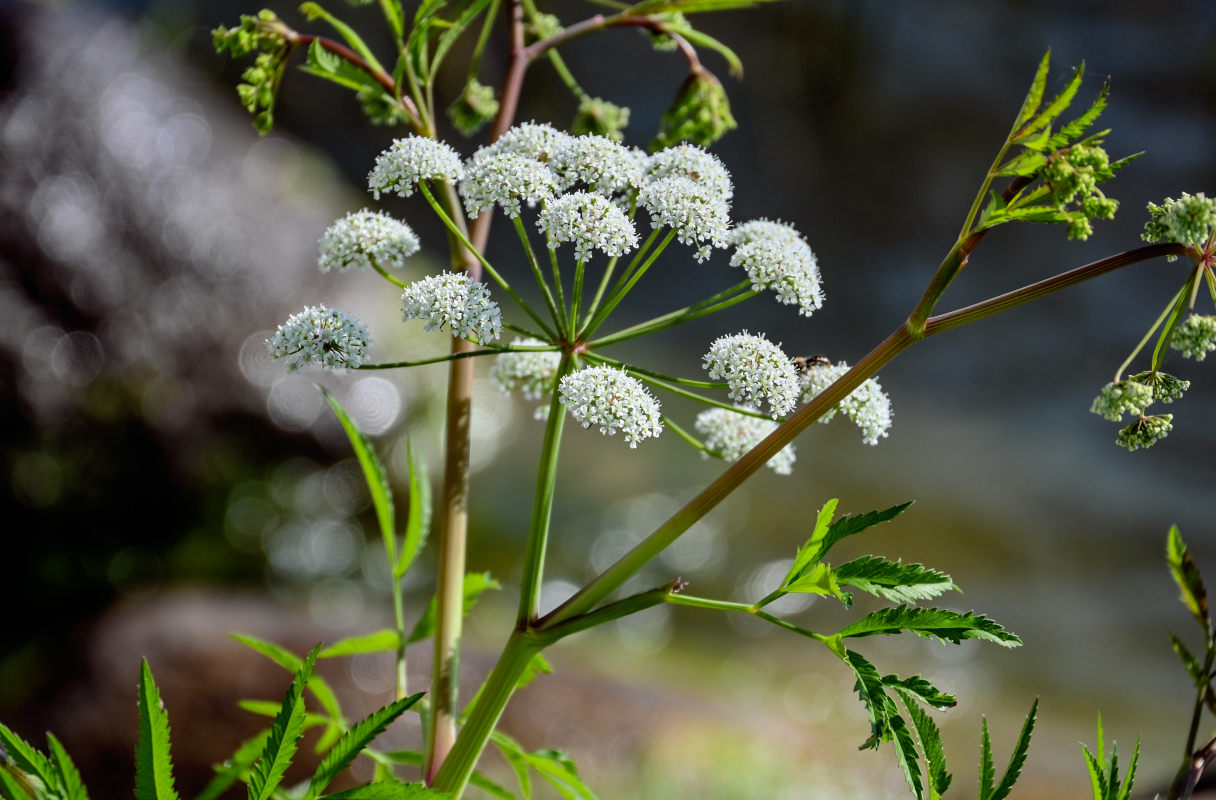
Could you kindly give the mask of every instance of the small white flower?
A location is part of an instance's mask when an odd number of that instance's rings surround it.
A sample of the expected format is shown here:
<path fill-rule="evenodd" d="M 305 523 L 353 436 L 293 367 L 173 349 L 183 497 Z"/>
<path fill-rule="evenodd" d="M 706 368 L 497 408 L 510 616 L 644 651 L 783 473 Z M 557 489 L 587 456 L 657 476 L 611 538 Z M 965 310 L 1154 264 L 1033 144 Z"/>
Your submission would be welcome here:
<path fill-rule="evenodd" d="M 818 266 L 812 251 L 803 241 L 784 242 L 768 238 L 739 244 L 730 262 L 731 266 L 743 266 L 751 280 L 753 290 L 773 289 L 780 303 L 798 306 L 800 315 L 808 317 L 824 303 Z"/>
<path fill-rule="evenodd" d="M 508 217 L 515 218 L 521 213 L 520 200 L 531 206 L 554 197 L 557 187 L 556 177 L 547 165 L 532 158 L 509 152 L 505 152 L 479 160 L 473 158 L 467 166 L 465 179 L 458 185 L 469 218 L 475 218 L 482 212 L 499 203 Z"/>
<path fill-rule="evenodd" d="M 586 261 L 590 256 L 592 249 L 598 249 L 610 256 L 621 255 L 638 247 L 638 237 L 632 222 L 621 209 L 600 195 L 587 192 L 576 192 L 559 197 L 547 205 L 538 215 L 538 228 L 548 237 L 550 249 L 555 249 L 561 242 L 574 242 L 577 260 Z"/>
<path fill-rule="evenodd" d="M 720 160 L 700 147 L 690 144 L 684 143 L 660 151 L 651 155 L 647 166 L 646 177 L 652 181 L 671 176 L 678 176 L 690 179 L 702 185 L 712 194 L 718 196 L 722 202 L 729 202 L 733 195 L 733 185 L 729 172 Z"/>
<path fill-rule="evenodd" d="M 1170 343 L 1170 347 L 1180 351 L 1184 357 L 1191 358 L 1203 362 L 1208 352 L 1216 350 L 1216 316 L 1191 314 L 1175 330 Z"/>
<path fill-rule="evenodd" d="M 379 199 L 381 193 L 394 191 L 402 197 L 410 196 L 419 182 L 432 180 L 454 183 L 463 177 L 464 172 L 460 156 L 448 144 L 429 138 L 412 135 L 405 138 L 394 140 L 390 147 L 379 155 L 372 170 L 368 176 L 368 185 L 375 198 Z"/>
<path fill-rule="evenodd" d="M 493 341 L 501 335 L 502 324 L 500 308 L 491 298 L 486 284 L 474 281 L 464 273 L 445 272 L 437 276 L 428 276 L 406 287 L 402 296 L 404 320 L 422 319 L 426 330 L 434 330 L 449 326 L 453 336 L 483 342 Z"/>
<path fill-rule="evenodd" d="M 868 378 L 837 406 L 821 417 L 819 421 L 825 423 L 834 418 L 838 412 L 843 412 L 860 428 L 865 444 L 876 445 L 879 438 L 888 436 L 892 414 L 889 396 L 885 394 L 876 378 Z M 802 402 L 809 402 L 849 370 L 849 365 L 844 361 L 834 364 L 812 364 L 801 370 L 800 379 L 802 390 Z"/>
<path fill-rule="evenodd" d="M 520 387 L 526 399 L 539 400 L 553 389 L 553 381 L 561 360 L 561 353 L 557 351 L 519 351 L 517 352 L 505 352 L 498 356 L 490 370 L 490 377 L 497 382 L 505 393 Z M 516 337 L 511 344 L 515 346 L 544 346 L 546 342 L 530 337 Z"/>
<path fill-rule="evenodd" d="M 504 153 L 509 153 L 530 158 L 544 163 L 550 161 L 556 151 L 565 146 L 572 137 L 568 134 L 558 130 L 549 125 L 527 122 L 513 126 L 492 143 L 475 151 L 474 160 L 480 160 Z"/>
<path fill-rule="evenodd" d="M 322 272 L 332 269 L 343 271 L 352 267 L 371 268 L 373 263 L 382 268 L 405 266 L 405 259 L 417 252 L 420 246 L 417 236 L 407 224 L 396 220 L 386 214 L 363 209 L 346 215 L 328 228 L 320 239 L 318 263 Z"/>
<path fill-rule="evenodd" d="M 805 239 L 792 225 L 779 221 L 773 221 L 766 218 L 759 218 L 737 225 L 731 232 L 731 243 L 738 246 L 753 242 L 764 240 L 775 241 L 792 245 L 800 243 L 809 250 L 810 248 Z"/>
<path fill-rule="evenodd" d="M 606 196 L 636 188 L 642 183 L 642 163 L 639 159 L 636 151 L 602 136 L 588 134 L 570 138 L 565 145 L 555 152 L 550 164 L 557 176 L 563 191 L 582 182 L 591 191 Z"/>
<path fill-rule="evenodd" d="M 678 240 L 683 244 L 699 244 L 695 257 L 698 263 L 707 259 L 712 247 L 726 247 L 729 233 L 729 203 L 718 193 L 702 184 L 685 177 L 673 175 L 651 181 L 639 192 L 638 203 L 650 213 L 653 228 L 669 227 L 675 230 Z"/>
<path fill-rule="evenodd" d="M 597 424 L 602 434 L 612 436 L 620 429 L 632 449 L 640 439 L 658 436 L 662 430 L 660 406 L 656 398 L 637 380 L 624 371 L 605 366 L 585 368 L 566 375 L 560 382 L 560 400 L 585 429 Z"/>
<path fill-rule="evenodd" d="M 744 404 L 759 406 L 762 401 L 768 401 L 773 418 L 785 413 L 794 407 L 800 390 L 797 372 L 791 359 L 775 344 L 762 335 L 751 335 L 745 331 L 740 334 L 722 336 L 713 342 L 705 356 L 703 364 L 711 379 L 723 379 L 727 382 L 731 399 Z"/>
<path fill-rule="evenodd" d="M 288 319 L 267 342 L 268 351 L 274 359 L 286 360 L 289 372 L 309 364 L 316 364 L 331 370 L 356 368 L 366 360 L 370 339 L 366 327 L 354 317 L 341 311 L 319 306 L 308 307 Z"/>
<path fill-rule="evenodd" d="M 713 408 L 701 412 L 696 418 L 695 429 L 703 436 L 705 445 L 726 460 L 737 460 L 778 427 L 777 423 L 721 408 Z M 786 446 L 767 462 L 767 466 L 782 475 L 789 475 L 796 456 L 793 445 Z"/>

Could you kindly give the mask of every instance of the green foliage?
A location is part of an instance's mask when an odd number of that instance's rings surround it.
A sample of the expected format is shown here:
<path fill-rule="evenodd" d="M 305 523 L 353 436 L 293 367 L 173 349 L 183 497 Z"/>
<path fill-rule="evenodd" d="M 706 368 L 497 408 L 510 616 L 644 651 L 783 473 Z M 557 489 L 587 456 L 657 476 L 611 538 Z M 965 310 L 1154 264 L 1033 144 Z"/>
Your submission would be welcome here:
<path fill-rule="evenodd" d="M 293 33 L 271 10 L 262 10 L 256 16 L 242 15 L 238 26 L 231 28 L 218 28 L 213 31 L 213 42 L 217 52 L 227 52 L 236 59 L 256 52 L 254 64 L 245 70 L 237 91 L 243 106 L 254 115 L 254 127 L 262 134 L 268 133 L 273 126 L 273 116 L 275 101 L 287 60 L 294 48 Z"/>
<path fill-rule="evenodd" d="M 401 639 L 397 631 L 390 629 L 383 629 L 372 633 L 351 637 L 342 640 L 321 650 L 318 657 L 323 659 L 379 652 L 394 652 L 401 643 Z"/>
<path fill-rule="evenodd" d="M 250 776 L 248 797 L 252 800 L 267 800 L 278 787 L 295 754 L 300 739 L 303 735 L 306 715 L 303 695 L 304 689 L 310 677 L 321 646 L 317 645 L 304 660 L 287 691 L 279 711 L 272 725 L 260 756 L 254 766 Z"/>
<path fill-rule="evenodd" d="M 738 126 L 730 111 L 729 100 L 722 85 L 714 75 L 704 68 L 694 67 L 678 91 L 672 104 L 662 117 L 658 134 L 649 146 L 652 151 L 660 150 L 685 141 L 707 147 Z"/>
<path fill-rule="evenodd" d="M 463 586 L 463 614 L 467 615 L 475 604 L 480 595 L 488 590 L 500 590 L 502 585 L 487 572 L 466 574 Z M 437 611 L 437 598 L 432 598 L 425 613 L 415 626 L 411 633 L 406 637 L 406 643 L 410 644 L 433 636 Z"/>
<path fill-rule="evenodd" d="M 918 608 L 901 605 L 895 608 L 878 610 L 837 632 L 844 638 L 911 632 L 922 637 L 957 644 L 966 639 L 981 639 L 1009 647 L 1021 645 L 1020 638 L 1006 630 L 1000 625 L 987 617 L 970 612 L 962 613 L 937 608 Z"/>
<path fill-rule="evenodd" d="M 1167 563 L 1172 577 L 1180 590 L 1182 601 L 1204 632 L 1205 640 L 1210 641 L 1212 637 L 1212 631 L 1206 589 L 1202 578 L 1176 525 L 1171 527 L 1167 541 Z"/>
<path fill-rule="evenodd" d="M 9 728 L 0 723 L 0 798 L 7 800 L 88 800 L 88 794 L 77 768 L 64 747 L 53 734 L 47 733 L 49 757 L 30 745 Z M 165 742 L 167 747 L 168 736 L 166 721 Z"/>
<path fill-rule="evenodd" d="M 145 658 L 141 663 L 141 676 L 138 693 L 139 735 L 136 751 L 136 763 L 135 794 L 136 800 L 176 800 L 170 750 L 170 735 L 168 717 L 148 663 Z"/>
<path fill-rule="evenodd" d="M 482 84 L 475 79 L 470 79 L 460 96 L 447 107 L 448 118 L 457 131 L 466 137 L 474 134 L 495 118 L 500 106 L 493 88 Z"/>
<path fill-rule="evenodd" d="M 1112 178 L 1139 154 L 1112 162 L 1101 145 L 1109 130 L 1084 136 L 1105 108 L 1110 85 L 1105 84 L 1092 104 L 1076 118 L 1053 129 L 1059 118 L 1071 105 L 1080 88 L 1084 73 L 1084 65 L 1077 68 L 1063 90 L 1044 107 L 1043 100 L 1050 59 L 1050 51 L 1041 60 L 1035 77 L 1001 155 L 1016 145 L 1018 153 L 994 167 L 991 176 L 1017 178 L 1020 186 L 1010 197 L 1004 198 L 993 193 L 974 230 L 981 230 L 1012 221 L 1066 224 L 1070 239 L 1086 239 L 1092 232 L 1092 219 L 1111 219 L 1118 207 L 1117 201 L 1106 197 L 1097 186 Z"/>
<path fill-rule="evenodd" d="M 384 706 L 356 724 L 335 743 L 334 747 L 328 752 L 317 769 L 304 796 L 304 800 L 314 800 L 368 745 L 375 738 L 386 729 L 389 724 L 417 702 L 424 694 L 417 693 Z"/>
<path fill-rule="evenodd" d="M 61 800 L 88 800 L 88 794 L 84 786 L 78 770 L 63 746 L 55 736 L 48 732 L 47 739 L 51 761 L 55 769 Z M 168 738 L 166 725 L 166 743 Z M 171 774 L 171 763 L 168 770 Z M 169 798 L 176 795 L 165 795 Z"/>
<path fill-rule="evenodd" d="M 1002 800 L 1009 795 L 1020 776 L 1027 757 L 1030 743 L 1037 717 L 1038 698 L 1035 699 L 1024 723 L 1007 767 L 999 784 L 993 786 L 995 774 L 990 741 L 986 718 L 982 722 L 981 766 L 979 800 Z"/>
<path fill-rule="evenodd" d="M 579 776 L 577 766 L 562 750 L 546 749 L 529 752 L 511 737 L 496 730 L 491 736 L 491 741 L 501 752 L 516 774 L 522 797 L 530 799 L 533 795 L 531 771 L 547 782 L 566 800 L 596 800 L 596 796 L 585 784 Z"/>
<path fill-rule="evenodd" d="M 392 780 L 367 784 L 341 792 L 322 796 L 322 800 L 453 800 L 450 794 L 429 789 L 420 783 L 408 783 Z"/>
<path fill-rule="evenodd" d="M 239 780 L 248 781 L 249 771 L 264 749 L 270 731 L 267 729 L 242 743 L 230 758 L 223 763 L 214 766 L 216 774 L 195 800 L 214 800 L 220 796 Z"/>
<path fill-rule="evenodd" d="M 311 691 L 330 718 L 329 728 L 316 746 L 319 752 L 331 745 L 345 729 L 347 724 L 336 696 L 332 689 L 320 675 L 311 674 L 307 679 L 307 689 Z M 302 669 L 304 661 L 294 654 L 279 645 L 244 634 L 233 633 L 229 636 L 236 641 L 265 656 L 287 671 L 295 673 Z"/>
<path fill-rule="evenodd" d="M 52 789 L 57 786 L 56 770 L 47 757 L 24 740 L 16 733 L 0 723 L 0 745 L 7 754 L 7 759 L 16 770 L 38 779 L 44 787 Z M 6 772 L 16 780 L 17 778 Z"/>
<path fill-rule="evenodd" d="M 835 579 L 840 584 L 853 586 L 863 591 L 893 602 L 911 602 L 933 598 L 943 593 L 957 588 L 949 576 L 918 564 L 904 564 L 900 561 L 893 562 L 877 556 L 864 556 L 841 565 L 834 570 Z"/>
<path fill-rule="evenodd" d="M 1111 744 L 1109 760 L 1107 759 L 1104 745 L 1102 723 L 1099 715 L 1097 725 L 1097 735 L 1096 754 L 1090 751 L 1086 745 L 1081 744 L 1082 752 L 1090 780 L 1093 800 L 1125 800 L 1129 797 L 1134 781 L 1140 746 L 1139 736 L 1128 766 L 1126 776 L 1122 781 L 1119 775 L 1117 742 Z"/>

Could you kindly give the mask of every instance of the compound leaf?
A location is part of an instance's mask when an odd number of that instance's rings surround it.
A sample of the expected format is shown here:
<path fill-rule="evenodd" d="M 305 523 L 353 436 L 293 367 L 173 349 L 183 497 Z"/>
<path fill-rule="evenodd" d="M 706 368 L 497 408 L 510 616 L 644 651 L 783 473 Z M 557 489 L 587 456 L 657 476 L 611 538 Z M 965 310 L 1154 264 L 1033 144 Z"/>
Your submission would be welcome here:
<path fill-rule="evenodd" d="M 958 590 L 948 575 L 918 564 L 904 564 L 900 561 L 892 561 L 876 556 L 864 556 L 841 565 L 833 570 L 837 583 L 854 586 L 863 591 L 897 603 L 906 603 L 933 598 L 949 590 Z"/>
<path fill-rule="evenodd" d="M 963 613 L 934 608 L 919 608 L 902 605 L 895 608 L 876 611 L 839 631 L 839 635 L 846 638 L 882 634 L 895 634 L 908 631 L 924 637 L 957 644 L 964 639 L 983 639 L 1008 647 L 1021 645 L 1021 640 L 990 618 L 969 612 Z"/>

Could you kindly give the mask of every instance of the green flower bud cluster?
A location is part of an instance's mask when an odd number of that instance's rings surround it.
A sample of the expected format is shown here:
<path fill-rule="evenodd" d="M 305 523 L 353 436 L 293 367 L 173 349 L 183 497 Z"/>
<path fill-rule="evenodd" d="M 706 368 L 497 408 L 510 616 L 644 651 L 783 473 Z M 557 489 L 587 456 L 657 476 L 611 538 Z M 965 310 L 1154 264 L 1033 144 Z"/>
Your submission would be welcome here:
<path fill-rule="evenodd" d="M 377 125 L 392 126 L 409 120 L 399 103 L 378 86 L 364 86 L 357 91 L 357 98 L 365 115 L 372 124 Z"/>
<path fill-rule="evenodd" d="M 276 95 L 291 47 L 289 36 L 290 31 L 272 11 L 264 9 L 254 16 L 243 15 L 238 26 L 230 29 L 221 27 L 213 30 L 213 42 L 217 52 L 227 51 L 236 59 L 256 52 L 255 63 L 242 73 L 242 82 L 237 87 L 238 96 L 247 110 L 254 114 L 254 126 L 264 135 L 273 127 L 273 109 Z"/>
<path fill-rule="evenodd" d="M 493 88 L 482 84 L 475 79 L 471 79 L 462 93 L 447 109 L 447 115 L 453 126 L 464 136 L 471 136 L 491 121 L 497 115 L 500 105 L 494 94 Z"/>
<path fill-rule="evenodd" d="M 537 39 L 546 39 L 551 38 L 561 33 L 564 29 L 559 19 L 555 15 L 539 13 L 532 17 L 529 26 L 529 32 Z"/>
<path fill-rule="evenodd" d="M 1180 351 L 1184 357 L 1192 358 L 1198 361 L 1204 360 L 1207 353 L 1216 349 L 1216 316 L 1208 315 L 1200 315 L 1191 313 L 1187 318 L 1173 333 L 1170 344 L 1171 348 Z"/>
<path fill-rule="evenodd" d="M 571 132 L 576 135 L 594 134 L 619 142 L 623 140 L 623 132 L 629 123 L 630 111 L 629 107 L 619 106 L 601 98 L 584 96 L 580 101 L 575 117 L 571 125 Z"/>
<path fill-rule="evenodd" d="M 1093 231 L 1090 219 L 1112 219 L 1118 206 L 1118 201 L 1107 197 L 1097 188 L 1099 184 L 1113 177 L 1115 172 L 1105 151 L 1101 146 L 1078 144 L 1049 156 L 1043 171 L 1043 178 L 1052 192 L 1053 199 L 1067 216 L 1069 239 L 1085 240 Z M 1066 211 L 1064 206 L 1075 205 L 1076 211 Z"/>
<path fill-rule="evenodd" d="M 1149 203 L 1150 220 L 1146 225 L 1141 238 L 1149 242 L 1174 242 L 1201 249 L 1205 246 L 1216 228 L 1216 198 L 1210 200 L 1202 192 L 1194 195 L 1184 192 L 1179 199 L 1168 198 L 1160 205 Z M 1171 256 L 1169 260 L 1175 260 L 1177 256 Z"/>
<path fill-rule="evenodd" d="M 1091 411 L 1111 421 L 1120 421 L 1125 413 L 1131 413 L 1137 417 L 1131 424 L 1121 430 L 1116 441 L 1119 445 L 1131 450 L 1147 448 L 1166 436 L 1172 427 L 1172 414 L 1145 416 L 1144 411 L 1153 402 L 1170 403 L 1181 396 L 1190 386 L 1189 382 L 1158 370 L 1150 370 L 1130 376 L 1127 380 L 1109 383 L 1101 390 L 1091 406 Z"/>
<path fill-rule="evenodd" d="M 1172 428 L 1172 414 L 1164 414 L 1140 418 L 1127 427 L 1121 430 L 1117 439 L 1117 444 L 1131 451 L 1144 448 L 1148 448 L 1167 435 Z"/>
<path fill-rule="evenodd" d="M 643 31 L 649 36 L 652 46 L 656 51 L 667 52 L 675 51 L 678 47 L 678 43 L 671 35 L 644 28 Z M 686 16 L 681 12 L 676 11 L 650 15 L 652 19 L 663 23 L 664 27 L 689 28 L 690 24 Z"/>
<path fill-rule="evenodd" d="M 651 151 L 663 149 L 684 141 L 706 146 L 711 144 L 736 127 L 725 90 L 715 76 L 703 68 L 695 67 L 678 92 L 672 105 L 663 116 L 658 135 L 650 144 Z"/>

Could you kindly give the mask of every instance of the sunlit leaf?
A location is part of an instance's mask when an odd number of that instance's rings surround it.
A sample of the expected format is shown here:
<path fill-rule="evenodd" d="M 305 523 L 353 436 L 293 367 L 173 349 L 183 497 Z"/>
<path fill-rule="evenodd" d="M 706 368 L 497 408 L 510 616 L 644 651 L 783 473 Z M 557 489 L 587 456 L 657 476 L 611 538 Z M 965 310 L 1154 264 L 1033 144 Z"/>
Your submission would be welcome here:
<path fill-rule="evenodd" d="M 956 644 L 970 638 L 986 640 L 1009 647 L 1020 645 L 1022 640 L 988 617 L 971 613 L 960 613 L 942 609 L 901 606 L 891 609 L 883 609 L 872 613 L 839 631 L 840 635 L 845 638 L 884 634 L 896 634 L 906 631 L 922 636 Z"/>
<path fill-rule="evenodd" d="M 854 586 L 863 591 L 897 603 L 906 603 L 933 598 L 947 591 L 958 589 L 949 576 L 919 564 L 904 564 L 900 561 L 891 561 L 877 556 L 864 556 L 834 568 L 834 575 L 837 583 Z"/>
<path fill-rule="evenodd" d="M 178 796 L 175 790 L 170 747 L 170 732 L 167 712 L 164 707 L 147 660 L 143 659 L 141 663 L 141 675 L 138 691 L 139 734 L 136 752 L 136 763 L 135 794 L 136 800 L 175 800 Z"/>
<path fill-rule="evenodd" d="M 321 647 L 317 645 L 304 660 L 287 691 L 279 711 L 272 725 L 261 754 L 250 775 L 249 800 L 267 800 L 278 787 L 297 750 L 299 741 L 303 734 L 306 715 L 303 694 Z"/>
<path fill-rule="evenodd" d="M 1167 561 L 1171 574 L 1181 593 L 1181 600 L 1203 629 L 1206 641 L 1211 641 L 1211 627 L 1206 590 L 1203 580 L 1176 525 L 1170 528 L 1167 543 Z"/>
<path fill-rule="evenodd" d="M 360 753 L 370 742 L 378 736 L 397 718 L 420 699 L 424 693 L 417 693 L 408 697 L 402 698 L 379 709 L 357 723 L 338 740 L 319 765 L 311 780 L 307 791 L 304 796 L 305 800 L 314 800 Z"/>
<path fill-rule="evenodd" d="M 1036 698 L 1029 712 L 1022 728 L 1009 763 L 1000 782 L 989 796 L 989 800 L 1002 800 L 1010 794 L 1020 775 L 1026 760 L 1031 739 L 1037 718 L 1038 699 Z"/>
<path fill-rule="evenodd" d="M 321 650 L 318 657 L 322 659 L 380 652 L 395 652 L 401 643 L 401 639 L 397 631 L 390 629 L 383 629 L 372 633 L 346 638 Z"/>

